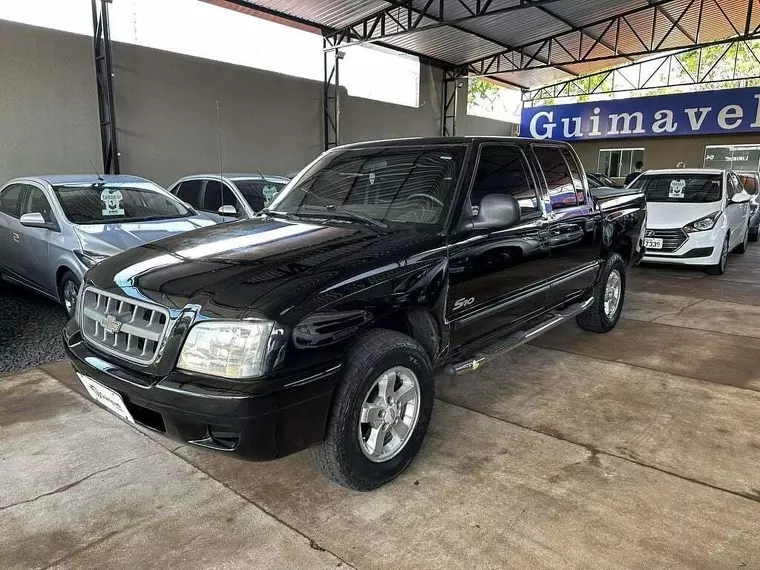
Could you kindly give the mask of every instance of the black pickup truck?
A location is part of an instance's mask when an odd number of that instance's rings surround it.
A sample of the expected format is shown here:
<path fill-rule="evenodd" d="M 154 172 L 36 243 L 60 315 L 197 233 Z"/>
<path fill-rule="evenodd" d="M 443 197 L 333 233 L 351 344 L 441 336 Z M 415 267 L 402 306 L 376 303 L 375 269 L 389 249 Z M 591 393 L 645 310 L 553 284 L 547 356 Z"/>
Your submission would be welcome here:
<path fill-rule="evenodd" d="M 477 369 L 491 358 L 575 317 L 581 329 L 601 333 L 611 330 L 619 319 L 625 295 L 626 267 L 641 258 L 646 204 L 642 193 L 590 195 L 582 166 L 568 144 L 521 139 L 476 137 L 407 139 L 348 145 L 326 152 L 302 171 L 260 215 L 253 219 L 209 227 L 138 247 L 103 261 L 86 274 L 73 318 L 66 326 L 63 339 L 79 376 L 92 397 L 117 415 L 187 443 L 256 460 L 270 460 L 308 448 L 324 472 L 333 480 L 352 489 L 371 490 L 396 477 L 412 460 L 423 441 L 434 403 L 434 371 L 459 374 Z"/>

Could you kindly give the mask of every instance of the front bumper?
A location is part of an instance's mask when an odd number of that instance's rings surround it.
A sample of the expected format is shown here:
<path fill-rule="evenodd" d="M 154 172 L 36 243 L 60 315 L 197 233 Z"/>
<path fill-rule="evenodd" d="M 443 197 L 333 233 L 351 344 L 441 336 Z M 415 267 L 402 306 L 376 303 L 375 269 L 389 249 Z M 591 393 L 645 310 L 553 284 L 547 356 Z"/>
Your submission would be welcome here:
<path fill-rule="evenodd" d="M 722 245 L 725 234 L 720 235 L 714 231 L 698 232 L 688 234 L 686 241 L 674 252 L 662 252 L 657 250 L 647 249 L 642 261 L 646 263 L 675 264 L 682 265 L 702 266 L 716 264 L 719 262 Z"/>
<path fill-rule="evenodd" d="M 278 385 L 290 386 L 266 395 L 256 394 L 249 383 L 232 381 L 220 383 L 219 378 L 210 383 L 199 377 L 175 372 L 161 379 L 147 377 L 108 361 L 85 344 L 74 320 L 66 325 L 63 334 L 64 346 L 76 370 L 119 393 L 136 422 L 175 440 L 218 451 L 233 453 L 249 460 L 264 461 L 278 458 L 307 448 L 323 439 L 332 396 L 340 371 L 339 365 L 288 379 L 279 378 Z"/>

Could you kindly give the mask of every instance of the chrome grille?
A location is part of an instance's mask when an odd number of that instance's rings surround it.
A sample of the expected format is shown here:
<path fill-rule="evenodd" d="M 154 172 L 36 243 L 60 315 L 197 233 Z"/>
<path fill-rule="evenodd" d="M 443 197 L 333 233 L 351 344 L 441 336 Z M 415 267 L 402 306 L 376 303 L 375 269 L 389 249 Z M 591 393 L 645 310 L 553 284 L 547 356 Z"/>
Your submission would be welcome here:
<path fill-rule="evenodd" d="M 655 229 L 646 231 L 646 237 L 657 238 L 663 239 L 663 247 L 659 250 L 652 250 L 651 253 L 664 252 L 668 253 L 677 251 L 688 238 L 687 234 L 681 229 Z"/>
<path fill-rule="evenodd" d="M 168 311 L 162 307 L 133 299 L 120 296 L 92 288 L 87 288 L 81 300 L 80 316 L 81 320 L 80 326 L 85 339 L 105 351 L 130 361 L 145 365 L 151 364 L 157 357 L 158 349 L 168 326 Z"/>

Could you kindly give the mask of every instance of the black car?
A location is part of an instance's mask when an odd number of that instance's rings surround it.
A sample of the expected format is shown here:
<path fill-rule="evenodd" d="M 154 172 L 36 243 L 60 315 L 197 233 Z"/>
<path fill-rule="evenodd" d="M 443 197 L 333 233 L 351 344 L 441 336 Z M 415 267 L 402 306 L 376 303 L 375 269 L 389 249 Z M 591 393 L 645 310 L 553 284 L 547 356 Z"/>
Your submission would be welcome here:
<path fill-rule="evenodd" d="M 582 167 L 569 144 L 504 138 L 421 138 L 350 145 L 330 150 L 305 168 L 259 217 L 211 227 L 145 245 L 101 262 L 86 274 L 75 316 L 64 329 L 65 345 L 91 397 L 124 418 L 191 444 L 256 460 L 271 460 L 309 447 L 322 469 L 334 481 L 353 489 L 370 490 L 396 477 L 412 460 L 423 441 L 433 406 L 435 369 L 458 375 L 478 368 L 494 357 L 573 317 L 584 330 L 606 332 L 615 326 L 623 306 L 627 265 L 640 259 L 646 203 L 641 193 L 590 195 Z"/>

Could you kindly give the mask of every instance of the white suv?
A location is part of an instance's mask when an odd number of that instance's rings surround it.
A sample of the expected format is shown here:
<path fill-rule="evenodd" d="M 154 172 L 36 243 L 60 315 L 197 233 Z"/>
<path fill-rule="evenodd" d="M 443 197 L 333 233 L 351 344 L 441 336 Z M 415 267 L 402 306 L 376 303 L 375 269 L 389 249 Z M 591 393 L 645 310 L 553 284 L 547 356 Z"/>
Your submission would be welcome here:
<path fill-rule="evenodd" d="M 745 253 L 749 232 L 750 197 L 733 171 L 709 169 L 677 169 L 673 170 L 651 170 L 644 173 L 631 184 L 630 188 L 643 191 L 647 199 L 648 211 L 645 235 L 646 252 L 643 262 L 704 266 L 709 273 L 719 275 L 724 273 L 729 252 Z"/>

